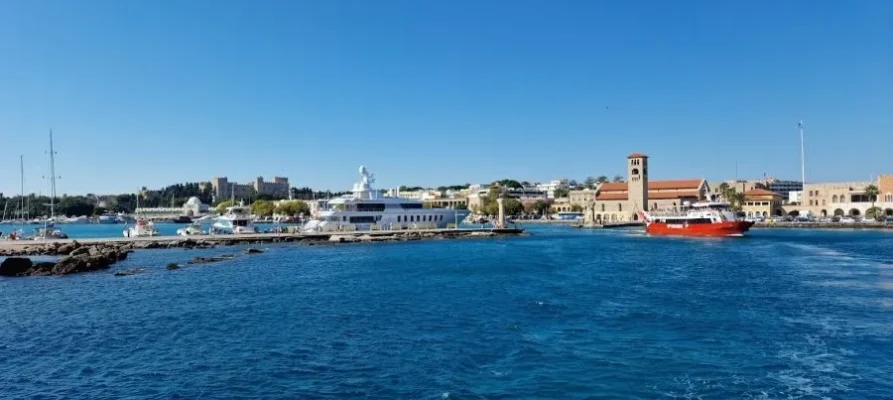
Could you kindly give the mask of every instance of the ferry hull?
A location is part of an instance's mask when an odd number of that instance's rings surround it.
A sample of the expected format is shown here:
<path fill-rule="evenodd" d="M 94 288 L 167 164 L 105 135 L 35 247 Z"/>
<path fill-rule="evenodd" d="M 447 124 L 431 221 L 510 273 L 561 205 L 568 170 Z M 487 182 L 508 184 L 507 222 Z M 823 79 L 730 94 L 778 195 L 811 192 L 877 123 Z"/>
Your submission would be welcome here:
<path fill-rule="evenodd" d="M 746 221 L 730 221 L 726 222 L 699 224 L 670 224 L 658 222 L 653 222 L 646 225 L 646 233 L 653 235 L 678 236 L 714 237 L 733 236 L 740 236 L 749 230 L 753 223 Z"/>

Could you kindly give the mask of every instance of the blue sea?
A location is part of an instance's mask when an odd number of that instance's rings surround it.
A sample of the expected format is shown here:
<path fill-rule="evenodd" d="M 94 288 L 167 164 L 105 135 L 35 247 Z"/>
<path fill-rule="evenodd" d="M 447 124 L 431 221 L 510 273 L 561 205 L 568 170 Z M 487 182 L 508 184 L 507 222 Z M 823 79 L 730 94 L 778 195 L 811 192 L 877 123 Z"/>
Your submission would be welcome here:
<path fill-rule="evenodd" d="M 530 226 L 531 236 L 517 238 L 444 240 L 329 246 L 270 245 L 262 255 L 241 255 L 243 247 L 138 251 L 109 271 L 68 276 L 0 279 L 0 398 L 93 399 L 241 398 L 522 399 L 637 398 L 648 399 L 891 399 L 893 392 L 893 236 L 890 232 L 758 230 L 741 239 L 693 239 L 648 237 L 633 231 L 593 231 L 566 227 Z M 200 255 L 239 253 L 235 260 L 169 271 L 164 266 Z M 144 268 L 143 274 L 115 278 L 114 270 Z"/>

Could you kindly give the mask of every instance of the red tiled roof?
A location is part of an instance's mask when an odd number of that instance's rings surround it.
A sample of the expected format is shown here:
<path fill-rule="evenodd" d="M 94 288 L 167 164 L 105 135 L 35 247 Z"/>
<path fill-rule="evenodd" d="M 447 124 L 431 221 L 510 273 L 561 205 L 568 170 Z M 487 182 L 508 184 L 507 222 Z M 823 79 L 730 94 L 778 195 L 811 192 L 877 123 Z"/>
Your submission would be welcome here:
<path fill-rule="evenodd" d="M 700 186 L 704 179 L 688 179 L 686 180 L 662 180 L 650 181 L 648 185 L 649 190 L 662 189 L 684 189 L 697 190 Z"/>
<path fill-rule="evenodd" d="M 647 158 L 648 156 L 642 153 L 636 152 L 629 155 L 628 158 Z"/>
<path fill-rule="evenodd" d="M 744 192 L 745 198 L 751 198 L 767 196 L 775 196 L 782 197 L 779 193 L 763 189 L 757 188 Z"/>
<path fill-rule="evenodd" d="M 616 191 L 611 193 L 601 193 L 595 198 L 600 201 L 605 200 L 627 200 L 629 195 L 625 192 L 617 193 Z"/>
<path fill-rule="evenodd" d="M 628 183 L 603 183 L 599 188 L 599 192 L 610 191 L 624 191 L 628 190 Z"/>
<path fill-rule="evenodd" d="M 695 191 L 675 191 L 655 192 L 649 191 L 648 196 L 649 200 L 675 199 L 690 198 L 699 198 L 699 192 Z"/>

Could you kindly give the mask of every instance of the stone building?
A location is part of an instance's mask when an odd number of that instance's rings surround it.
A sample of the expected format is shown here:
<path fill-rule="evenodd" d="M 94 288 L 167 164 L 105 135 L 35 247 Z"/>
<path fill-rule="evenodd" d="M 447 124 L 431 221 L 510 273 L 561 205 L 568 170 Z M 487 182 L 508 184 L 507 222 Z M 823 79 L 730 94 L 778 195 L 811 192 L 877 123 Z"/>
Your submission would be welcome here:
<path fill-rule="evenodd" d="M 820 217 L 831 216 L 848 216 L 857 217 L 864 216 L 874 201 L 876 207 L 880 208 L 885 216 L 893 216 L 893 175 L 879 175 L 876 181 L 847 182 L 831 183 L 805 183 L 801 204 L 798 208 L 798 213 L 806 212 Z M 866 192 L 867 186 L 874 184 L 878 189 L 877 199 L 872 199 Z"/>
<path fill-rule="evenodd" d="M 705 179 L 667 180 L 658 180 L 650 181 L 648 177 L 648 157 L 640 153 L 635 153 L 627 156 L 627 183 L 604 183 L 596 189 L 595 200 L 584 207 L 586 220 L 597 223 L 603 223 L 633 221 L 639 220 L 636 210 L 662 210 L 677 209 L 681 207 L 687 202 L 694 202 L 708 198 L 710 189 Z"/>
<path fill-rule="evenodd" d="M 285 198 L 289 196 L 289 192 L 290 186 L 287 178 L 283 177 L 274 177 L 273 182 L 264 181 L 262 177 L 257 177 L 251 184 L 241 184 L 228 181 L 228 177 L 213 177 L 210 182 L 204 182 L 200 184 L 200 188 L 204 190 L 205 187 L 210 186 L 213 198 L 216 199 L 234 197 L 238 199 L 252 197 L 256 195 L 265 195 Z"/>

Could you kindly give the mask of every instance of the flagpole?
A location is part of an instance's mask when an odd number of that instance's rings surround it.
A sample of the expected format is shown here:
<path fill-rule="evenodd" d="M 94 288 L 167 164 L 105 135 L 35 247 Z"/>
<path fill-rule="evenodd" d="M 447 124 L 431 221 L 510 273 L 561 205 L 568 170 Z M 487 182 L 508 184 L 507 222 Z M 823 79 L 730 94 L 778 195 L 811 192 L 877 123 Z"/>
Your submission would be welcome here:
<path fill-rule="evenodd" d="M 804 185 L 806 184 L 805 175 L 805 160 L 804 141 L 803 124 L 802 120 L 798 122 L 798 126 L 800 135 L 801 153 L 801 176 L 802 184 Z"/>

